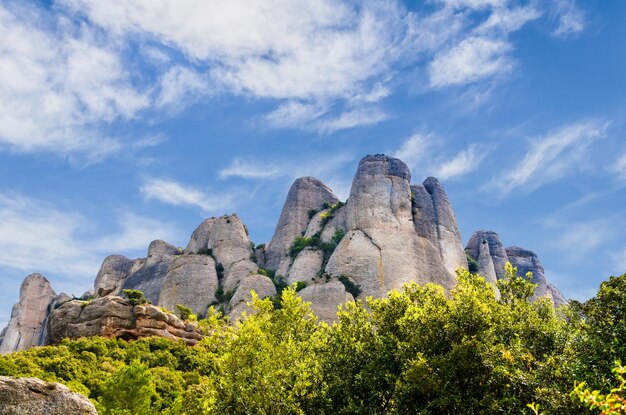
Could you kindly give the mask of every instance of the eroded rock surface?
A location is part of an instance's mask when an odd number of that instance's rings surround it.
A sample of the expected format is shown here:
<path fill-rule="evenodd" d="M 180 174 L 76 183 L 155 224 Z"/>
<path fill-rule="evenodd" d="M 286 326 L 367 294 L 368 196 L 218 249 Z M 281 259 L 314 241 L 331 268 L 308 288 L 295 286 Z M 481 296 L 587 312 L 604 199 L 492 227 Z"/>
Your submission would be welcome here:
<path fill-rule="evenodd" d="M 208 255 L 180 255 L 171 263 L 162 287 L 158 304 L 161 306 L 171 310 L 176 310 L 176 305 L 180 304 L 192 309 L 195 314 L 205 316 L 208 306 L 216 300 L 215 293 L 218 288 L 218 277 L 216 271 L 214 259 Z"/>
<path fill-rule="evenodd" d="M 288 283 L 293 284 L 294 282 L 301 281 L 308 283 L 312 281 L 317 276 L 323 265 L 324 255 L 321 250 L 307 247 L 297 255 L 289 271 Z"/>
<path fill-rule="evenodd" d="M 544 269 L 536 254 L 529 250 L 518 247 L 507 247 L 506 252 L 509 260 L 513 266 L 518 268 L 518 275 L 525 276 L 528 272 L 532 272 L 532 282 L 537 285 L 533 298 L 537 298 L 547 296 L 552 299 L 555 306 L 566 304 L 565 300 L 557 289 L 546 281 Z"/>
<path fill-rule="evenodd" d="M 73 392 L 64 385 L 35 378 L 16 378 L 0 376 L 0 414 L 9 415 L 98 415 L 94 405 L 83 395 Z"/>
<path fill-rule="evenodd" d="M 146 259 L 137 259 L 133 260 L 121 255 L 112 255 L 105 258 L 97 275 L 94 285 L 95 296 L 102 297 L 109 295 L 119 295 L 123 284 L 127 277 L 135 272 L 144 265 Z"/>
<path fill-rule="evenodd" d="M 183 253 L 180 249 L 162 240 L 154 240 L 149 246 L 147 258 L 140 268 L 125 279 L 121 290 L 130 289 L 142 291 L 148 300 L 154 303 L 158 302 L 163 285 L 170 265 L 179 254 Z"/>
<path fill-rule="evenodd" d="M 303 299 L 303 301 L 311 303 L 311 308 L 315 315 L 320 321 L 324 321 L 330 323 L 337 320 L 337 315 L 338 307 L 350 301 L 354 301 L 353 297 L 350 293 L 346 292 L 344 285 L 335 279 L 325 283 L 317 283 L 307 286 L 297 294 Z"/>
<path fill-rule="evenodd" d="M 333 204 L 339 201 L 330 189 L 323 184 L 320 180 L 312 177 L 304 177 L 296 180 L 292 185 L 288 193 L 286 201 L 284 205 L 273 237 L 267 248 L 266 255 L 266 267 L 270 269 L 278 269 L 283 261 L 286 259 L 291 245 L 296 236 L 303 235 L 307 228 L 309 221 L 309 210 L 321 210 L 325 201 Z"/>
<path fill-rule="evenodd" d="M 417 234 L 413 221 L 409 168 L 398 159 L 384 155 L 375 155 L 363 158 L 360 162 L 346 206 L 346 227 L 348 231 L 330 258 L 325 271 L 332 275 L 346 275 L 355 280 L 361 287 L 365 296 L 370 295 L 377 297 L 385 296 L 388 291 L 401 288 L 405 282 L 415 281 L 421 284 L 434 282 L 444 286 L 448 290 L 454 287 L 457 279 L 444 268 L 439 249 L 429 240 Z"/>
<path fill-rule="evenodd" d="M 251 259 L 253 253 L 246 227 L 236 214 L 226 216 L 211 218 L 204 221 L 193 233 L 190 241 L 185 249 L 186 254 L 195 254 L 203 252 L 213 257 L 216 262 L 216 266 L 223 270 L 223 291 L 235 290 L 243 278 L 258 271 L 258 266 Z"/>
<path fill-rule="evenodd" d="M 34 346 L 40 345 L 40 339 L 44 330 L 43 324 L 49 311 L 50 304 L 56 296 L 55 292 L 52 289 L 49 282 L 43 275 L 35 273 L 26 277 L 21 286 L 19 302 L 14 305 L 8 325 L 5 330 L 0 349 L 0 354 L 10 353 L 16 351 L 24 350 Z"/>
<path fill-rule="evenodd" d="M 257 274 L 253 274 L 248 276 L 242 280 L 232 298 L 229 305 L 228 313 L 232 321 L 238 319 L 244 311 L 251 312 L 251 308 L 247 304 L 252 298 L 251 291 L 253 290 L 261 299 L 267 297 L 272 297 L 276 295 L 276 289 L 271 279 L 265 276 Z"/>
<path fill-rule="evenodd" d="M 191 346 L 203 337 L 195 324 L 183 321 L 173 314 L 164 312 L 158 307 L 151 305 L 142 305 L 132 306 L 128 300 L 115 296 L 108 296 L 88 302 L 73 300 L 62 305 L 51 313 L 48 320 L 48 336 L 45 344 L 56 344 L 65 338 L 74 339 L 82 337 L 100 336 L 112 338 L 135 339 L 154 336 L 162 337 L 174 340 L 183 340 Z"/>
<path fill-rule="evenodd" d="M 482 273 L 489 274 L 489 268 L 482 269 L 480 268 L 481 260 L 481 252 L 483 253 L 483 257 L 488 252 L 494 267 L 496 278 L 500 279 L 504 277 L 505 269 L 505 265 L 508 260 L 507 254 L 499 235 L 495 232 L 491 231 L 477 231 L 472 234 L 469 240 L 466 248 L 466 252 L 479 263 L 479 273 L 485 277 L 487 276 Z M 486 242 L 488 245 L 488 251 L 485 246 L 481 248 L 481 244 Z M 485 262 L 485 266 L 488 267 L 488 262 Z"/>

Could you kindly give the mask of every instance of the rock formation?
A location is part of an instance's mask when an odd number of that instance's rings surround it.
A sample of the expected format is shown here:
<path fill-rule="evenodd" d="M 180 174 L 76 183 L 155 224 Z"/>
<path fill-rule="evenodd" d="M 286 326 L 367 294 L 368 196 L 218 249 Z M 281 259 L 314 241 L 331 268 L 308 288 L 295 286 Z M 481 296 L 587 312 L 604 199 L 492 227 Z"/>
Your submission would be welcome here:
<path fill-rule="evenodd" d="M 413 215 L 414 225 L 418 235 L 426 238 L 439 250 L 444 266 L 450 275 L 455 275 L 455 270 L 459 267 L 467 268 L 467 262 L 454 212 L 444 188 L 436 178 L 429 177 L 420 185 L 412 185 L 411 189 L 413 201 Z"/>
<path fill-rule="evenodd" d="M 478 273 L 488 281 L 495 284 L 496 280 L 505 277 L 505 264 L 509 262 L 518 269 L 518 275 L 525 276 L 528 271 L 533 274 L 532 282 L 537 285 L 533 299 L 548 296 L 556 306 L 567 303 L 566 301 L 557 289 L 546 281 L 543 267 L 535 253 L 520 247 L 513 247 L 505 248 L 498 234 L 492 231 L 476 231 L 471 237 L 466 248 L 466 253 L 478 262 Z"/>
<path fill-rule="evenodd" d="M 50 285 L 49 281 L 43 276 L 35 273 L 26 277 L 21 286 L 19 302 L 13 306 L 10 320 L 8 325 L 4 332 L 2 343 L 0 345 L 0 354 L 9 353 L 15 351 L 24 350 L 40 344 L 39 341 L 44 329 L 43 324 L 49 311 L 49 305 L 56 296 Z"/>
<path fill-rule="evenodd" d="M 320 320 L 329 323 L 336 320 L 338 306 L 350 301 L 355 301 L 351 293 L 347 293 L 343 284 L 336 280 L 325 283 L 315 283 L 308 286 L 298 293 L 304 301 L 311 303 L 311 308 L 315 315 Z"/>
<path fill-rule="evenodd" d="M 332 275 L 344 275 L 353 279 L 361 286 L 364 295 L 379 297 L 386 295 L 388 291 L 401 288 L 404 283 L 414 281 L 424 284 L 428 282 L 435 282 L 449 290 L 455 285 L 456 279 L 444 266 L 439 248 L 434 246 L 430 240 L 417 234 L 413 220 L 410 181 L 410 173 L 406 165 L 398 159 L 383 155 L 364 157 L 360 162 L 346 206 L 346 222 L 347 232 L 328 261 L 326 272 Z"/>
<path fill-rule="evenodd" d="M 547 282 L 543 266 L 534 252 L 518 247 L 509 247 L 505 249 L 509 260 L 513 266 L 518 268 L 518 275 L 525 275 L 530 271 L 532 274 L 532 283 L 537 285 L 533 298 L 537 298 L 546 296 L 552 299 L 555 305 L 566 304 L 565 300 L 556 288 Z"/>
<path fill-rule="evenodd" d="M 557 290 L 545 280 L 543 267 L 533 252 L 514 247 L 506 249 L 496 232 L 480 231 L 473 233 L 464 251 L 452 205 L 441 183 L 432 177 L 419 184 L 412 184 L 409 169 L 401 160 L 384 155 L 369 155 L 361 160 L 353 180 L 349 198 L 344 205 L 320 180 L 310 177 L 298 178 L 290 188 L 271 242 L 267 245 L 252 246 L 246 226 L 236 214 L 208 218 L 196 228 L 184 250 L 161 240 L 151 242 L 146 258 L 132 259 L 119 255 L 108 256 L 104 261 L 94 283 L 94 302 L 71 301 L 67 295 L 56 296 L 46 279 L 36 273 L 28 277 L 22 286 L 20 301 L 15 305 L 9 325 L 0 334 L 0 352 L 5 353 L 70 337 L 97 335 L 132 338 L 155 335 L 195 342 L 199 335 L 194 328 L 153 306 L 131 307 L 127 301 L 117 296 L 125 289 L 141 290 L 149 301 L 173 311 L 179 303 L 202 317 L 210 305 L 220 306 L 234 321 L 247 311 L 252 289 L 262 298 L 275 296 L 283 278 L 288 284 L 303 283 L 306 287 L 298 293 L 323 321 L 333 321 L 338 306 L 354 299 L 352 293 L 360 298 L 367 296 L 380 297 L 410 281 L 441 284 L 448 293 L 456 284 L 455 268 L 468 266 L 466 254 L 477 260 L 478 272 L 493 284 L 504 275 L 505 262 L 509 261 L 523 273 L 532 271 L 537 288 L 536 296 L 549 295 L 557 305 L 565 301 Z"/>
<path fill-rule="evenodd" d="M 215 261 L 210 255 L 181 255 L 175 259 L 170 265 L 160 293 L 158 304 L 163 307 L 174 310 L 177 304 L 181 304 L 192 309 L 193 312 L 198 315 L 204 315 L 209 305 L 217 300 L 215 294 L 219 285 Z"/>
<path fill-rule="evenodd" d="M 16 378 L 0 376 L 0 414 L 7 415 L 97 415 L 97 411 L 89 399 L 80 394 L 73 392 L 62 384 L 44 381 L 36 378 Z"/>
<path fill-rule="evenodd" d="M 129 301 L 117 296 L 106 296 L 89 302 L 74 300 L 65 303 L 51 312 L 48 321 L 48 335 L 45 344 L 55 344 L 66 338 L 74 339 L 82 337 L 99 336 L 112 338 L 133 339 L 156 336 L 177 340 L 182 340 L 191 345 L 195 344 L 202 337 L 195 324 L 183 321 L 173 314 L 165 312 L 157 306 L 149 305 L 139 305 L 133 306 Z"/>
<path fill-rule="evenodd" d="M 331 204 L 338 202 L 338 198 L 334 195 L 332 191 L 316 178 L 310 177 L 304 177 L 296 180 L 291 187 L 288 193 L 286 201 L 284 205 L 273 237 L 266 250 L 266 268 L 271 269 L 281 269 L 281 262 L 288 260 L 288 255 L 289 249 L 295 237 L 303 235 L 309 222 L 309 212 L 321 209 L 326 201 Z"/>
<path fill-rule="evenodd" d="M 157 304 L 160 296 L 160 292 L 169 269 L 169 265 L 173 262 L 177 255 L 182 253 L 180 249 L 162 240 L 156 240 L 151 242 L 148 251 L 148 255 L 145 261 L 141 261 L 141 267 L 125 279 L 122 285 L 122 289 L 132 289 L 142 291 L 148 300 Z"/>
<path fill-rule="evenodd" d="M 128 276 L 139 270 L 145 263 L 145 259 L 137 259 L 133 260 L 121 255 L 111 255 L 104 260 L 98 273 L 94 285 L 94 289 L 96 297 L 103 297 L 109 295 L 119 295 L 123 285 Z"/>

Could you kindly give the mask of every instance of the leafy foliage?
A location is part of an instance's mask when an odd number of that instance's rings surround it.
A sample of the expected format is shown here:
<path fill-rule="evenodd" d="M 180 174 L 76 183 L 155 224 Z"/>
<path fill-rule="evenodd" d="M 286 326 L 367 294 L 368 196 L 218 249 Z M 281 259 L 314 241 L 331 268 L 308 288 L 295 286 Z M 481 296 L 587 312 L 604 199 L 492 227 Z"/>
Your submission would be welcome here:
<path fill-rule="evenodd" d="M 149 303 L 149 302 L 142 291 L 138 290 L 127 289 L 123 289 L 123 294 L 129 301 L 133 306 L 137 305 L 141 305 Z"/>
<path fill-rule="evenodd" d="M 558 414 L 613 413 L 623 401 L 625 367 L 603 366 L 608 357 L 619 358 L 624 340 L 625 321 L 626 275 L 603 283 L 597 296 L 585 303 L 555 310 L 548 298 L 529 302 L 534 287 L 527 278 L 517 276 L 515 268 L 508 266 L 506 278 L 499 283 L 500 298 L 483 278 L 460 269 L 456 288 L 447 294 L 441 286 L 409 284 L 383 298 L 348 303 L 340 309 L 337 322 L 332 325 L 317 322 L 307 306 L 296 293 L 297 286 L 283 288 L 278 300 L 281 306 L 275 308 L 271 299 L 252 295 L 253 314 L 232 325 L 213 307 L 199 324 L 207 336 L 194 347 L 160 338 L 131 341 L 97 338 L 81 339 L 0 356 L 0 375 L 36 377 L 65 384 L 93 400 L 102 414 L 156 413 L 167 414 L 392 414 L 514 414 L 529 413 Z M 612 372 L 618 376 L 619 386 L 611 386 Z M 592 381 L 609 387 L 595 387 Z"/>
<path fill-rule="evenodd" d="M 187 321 L 197 321 L 197 316 L 193 313 L 192 309 L 180 304 L 176 304 L 176 308 L 182 320 Z"/>
<path fill-rule="evenodd" d="M 341 275 L 336 278 L 344 285 L 344 286 L 347 292 L 351 294 L 354 298 L 357 298 L 359 294 L 360 296 L 361 290 L 361 289 L 359 285 L 354 282 L 349 278 L 347 276 Z"/>

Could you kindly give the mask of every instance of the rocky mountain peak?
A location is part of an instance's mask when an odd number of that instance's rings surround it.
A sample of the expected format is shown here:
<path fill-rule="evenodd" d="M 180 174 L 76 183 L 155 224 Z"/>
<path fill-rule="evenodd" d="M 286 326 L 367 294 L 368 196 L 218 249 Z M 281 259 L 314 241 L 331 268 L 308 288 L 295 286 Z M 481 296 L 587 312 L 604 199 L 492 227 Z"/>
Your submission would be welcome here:
<path fill-rule="evenodd" d="M 274 235 L 266 250 L 266 267 L 270 269 L 279 269 L 286 257 L 292 242 L 296 236 L 301 236 L 305 232 L 310 219 L 309 212 L 322 210 L 324 203 L 336 204 L 339 200 L 329 188 L 318 179 L 311 177 L 303 177 L 294 181 L 288 192 L 287 197 L 279 218 Z"/>
<path fill-rule="evenodd" d="M 56 297 L 56 293 L 52 289 L 50 283 L 42 274 L 34 273 L 26 277 L 21 285 L 19 302 L 13 306 L 10 322 L 5 331 L 0 348 L 1 354 L 22 350 L 38 345 L 41 336 L 44 329 L 43 324 L 49 311 L 49 306 L 52 300 Z"/>

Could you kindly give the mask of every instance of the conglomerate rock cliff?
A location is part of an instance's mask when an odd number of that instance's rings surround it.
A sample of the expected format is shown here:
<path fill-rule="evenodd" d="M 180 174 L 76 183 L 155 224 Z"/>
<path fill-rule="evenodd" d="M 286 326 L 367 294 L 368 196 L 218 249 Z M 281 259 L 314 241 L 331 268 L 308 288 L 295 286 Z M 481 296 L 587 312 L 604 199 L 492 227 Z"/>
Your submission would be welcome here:
<path fill-rule="evenodd" d="M 379 154 L 364 157 L 359 163 L 347 201 L 343 203 L 319 179 L 308 177 L 298 178 L 289 189 L 274 235 L 268 245 L 252 246 L 246 227 L 236 213 L 207 219 L 198 226 L 184 250 L 161 240 L 151 242 L 146 258 L 131 259 L 118 255 L 106 257 L 96 277 L 93 302 L 68 301 L 69 297 L 55 295 L 46 279 L 37 273 L 26 278 L 22 287 L 20 301 L 14 308 L 9 325 L 0 335 L 0 352 L 5 353 L 70 337 L 101 335 L 139 337 L 150 334 L 196 341 L 196 334 L 186 334 L 181 321 L 172 323 L 156 312 L 157 308 L 132 308 L 119 296 L 124 289 L 141 290 L 154 305 L 173 310 L 180 304 L 190 308 L 195 314 L 204 315 L 210 305 L 215 305 L 235 320 L 249 310 L 252 289 L 261 297 L 274 297 L 284 284 L 299 284 L 299 294 L 321 320 L 333 321 L 339 305 L 368 296 L 380 297 L 410 281 L 441 284 L 448 293 L 456 284 L 455 268 L 468 266 L 467 255 L 476 260 L 480 274 L 493 284 L 504 275 L 505 262 L 510 262 L 523 273 L 530 271 L 537 286 L 536 297 L 548 295 L 558 305 L 565 301 L 558 291 L 545 280 L 543 267 L 533 252 L 517 247 L 505 248 L 497 233 L 489 231 L 474 232 L 464 250 L 452 205 L 441 183 L 432 177 L 419 184 L 411 184 L 411 175 L 407 165 L 397 158 Z"/>

